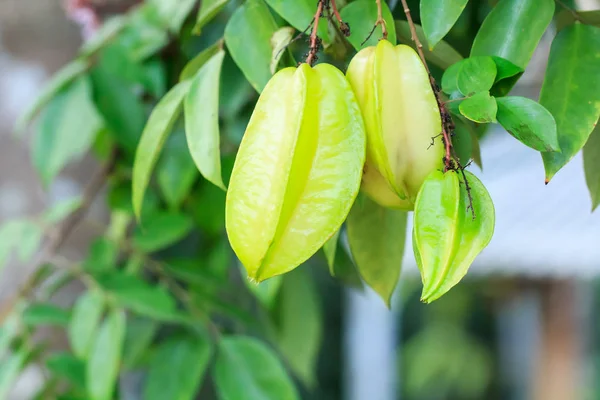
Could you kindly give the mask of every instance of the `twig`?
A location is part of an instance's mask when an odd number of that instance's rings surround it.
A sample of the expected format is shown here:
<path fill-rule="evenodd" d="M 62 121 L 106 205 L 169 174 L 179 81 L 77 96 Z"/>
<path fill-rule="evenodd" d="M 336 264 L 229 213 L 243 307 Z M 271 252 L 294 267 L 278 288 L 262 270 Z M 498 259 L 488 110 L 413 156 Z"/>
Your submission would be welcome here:
<path fill-rule="evenodd" d="M 418 37 L 415 26 L 410 13 L 406 0 L 401 0 L 411 33 L 412 39 L 415 43 L 420 58 L 428 74 L 430 82 L 438 104 L 442 121 L 442 138 L 445 148 L 445 158 L 444 156 L 445 171 L 456 169 L 453 160 L 453 152 L 451 138 L 450 136 L 453 128 L 452 118 L 446 109 L 438 86 L 429 69 L 422 49 L 423 47 Z"/>
<path fill-rule="evenodd" d="M 318 36 L 318 30 L 319 20 L 323 13 L 323 11 L 325 0 L 319 0 L 316 12 L 313 18 L 313 28 L 310 37 L 310 43 L 308 55 L 305 62 L 311 66 L 315 63 L 318 58 L 317 53 L 319 50 L 321 44 L 321 40 Z"/>
<path fill-rule="evenodd" d="M 371 30 L 367 36 L 360 45 L 362 46 L 371 38 L 377 27 L 381 25 L 382 33 L 382 38 L 380 39 L 386 40 L 388 36 L 387 28 L 386 23 L 383 17 L 382 9 L 381 0 L 376 0 L 377 8 L 377 19 Z"/>
<path fill-rule="evenodd" d="M 331 7 L 332 12 L 339 24 L 339 28 L 343 35 L 347 37 L 349 37 L 351 33 L 349 24 L 343 21 L 339 12 L 336 4 L 336 0 L 329 0 L 329 3 Z"/>

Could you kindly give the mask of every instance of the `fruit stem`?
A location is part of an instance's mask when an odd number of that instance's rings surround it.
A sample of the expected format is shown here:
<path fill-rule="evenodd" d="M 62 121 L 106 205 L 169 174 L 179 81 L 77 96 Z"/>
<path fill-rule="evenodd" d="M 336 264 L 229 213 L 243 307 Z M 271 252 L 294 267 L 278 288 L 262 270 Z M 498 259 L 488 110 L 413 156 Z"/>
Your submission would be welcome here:
<path fill-rule="evenodd" d="M 388 37 L 388 33 L 386 23 L 383 17 L 381 0 L 376 0 L 377 8 L 377 20 L 375 24 L 375 27 L 381 25 L 382 31 L 382 39 L 387 39 Z"/>
<path fill-rule="evenodd" d="M 453 149 L 450 135 L 453 130 L 453 124 L 452 119 L 444 104 L 439 88 L 428 67 L 423 51 L 423 46 L 418 37 L 415 25 L 411 16 L 409 7 L 406 0 L 401 0 L 411 33 L 412 40 L 414 41 L 420 58 L 428 74 L 431 86 L 435 95 L 442 121 L 442 139 L 445 147 L 444 168 L 444 172 L 456 169 L 456 165 L 454 165 Z M 460 168 L 460 163 L 458 167 Z"/>
<path fill-rule="evenodd" d="M 336 0 L 329 0 L 329 3 L 331 7 L 331 9 L 337 21 L 338 21 L 340 30 L 344 36 L 349 37 L 350 35 L 350 29 L 349 24 L 343 21 L 336 4 Z"/>
<path fill-rule="evenodd" d="M 325 0 L 319 0 L 316 12 L 313 19 L 313 28 L 310 37 L 310 45 L 308 54 L 305 62 L 312 66 L 318 58 L 317 55 L 320 45 L 320 40 L 317 34 L 318 32 L 319 19 L 323 15 L 323 11 Z"/>

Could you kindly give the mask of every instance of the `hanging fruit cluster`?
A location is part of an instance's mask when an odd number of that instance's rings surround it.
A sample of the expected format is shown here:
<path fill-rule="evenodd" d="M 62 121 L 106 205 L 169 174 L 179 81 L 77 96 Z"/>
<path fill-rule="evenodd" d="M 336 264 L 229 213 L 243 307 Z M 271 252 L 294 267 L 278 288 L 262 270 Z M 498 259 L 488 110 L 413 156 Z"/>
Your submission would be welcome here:
<path fill-rule="evenodd" d="M 424 285 L 422 300 L 428 303 L 438 298 L 459 282 L 476 256 L 491 241 L 494 225 L 494 208 L 490 197 L 482 183 L 445 152 L 451 148 L 450 136 L 439 139 L 443 130 L 441 112 L 428 72 L 418 54 L 410 47 L 381 40 L 378 44 L 361 50 L 350 62 L 346 76 L 334 66 L 323 64 L 312 67 L 316 50 L 312 46 L 307 61 L 296 68 L 286 68 L 276 73 L 262 92 L 247 128 L 236 159 L 226 200 L 226 228 L 231 245 L 247 271 L 249 278 L 258 282 L 294 269 L 313 255 L 337 233 L 348 216 L 360 189 L 383 209 L 414 210 L 413 247 Z"/>

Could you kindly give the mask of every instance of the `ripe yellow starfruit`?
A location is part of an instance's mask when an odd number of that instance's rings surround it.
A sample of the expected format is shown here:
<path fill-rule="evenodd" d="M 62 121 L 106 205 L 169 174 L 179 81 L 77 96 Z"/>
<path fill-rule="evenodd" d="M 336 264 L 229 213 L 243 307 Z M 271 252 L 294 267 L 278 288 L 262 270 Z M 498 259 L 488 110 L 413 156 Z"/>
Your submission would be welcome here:
<path fill-rule="evenodd" d="M 411 48 L 405 45 L 394 46 L 386 40 L 382 40 L 375 46 L 367 47 L 356 54 L 348 67 L 347 76 L 355 93 L 364 118 L 367 135 L 367 156 L 362 187 L 364 192 L 381 205 L 406 210 L 413 209 L 418 192 L 424 180 L 432 171 L 442 168 L 444 152 L 442 141 L 434 138 L 440 135 L 442 127 L 439 108 L 429 80 L 428 74 L 417 53 Z"/>
<path fill-rule="evenodd" d="M 474 259 L 488 244 L 493 236 L 495 220 L 495 211 L 491 197 L 481 181 L 470 172 L 464 171 L 469 187 L 468 193 L 463 177 L 459 176 L 460 172 L 452 171 L 445 172 L 435 171 L 429 175 L 423 184 L 416 201 L 414 216 L 413 235 L 413 250 L 421 275 L 423 283 L 422 301 L 429 303 L 439 298 L 459 282 L 467 272 Z"/>
<path fill-rule="evenodd" d="M 275 73 L 260 96 L 248 125 L 236 158 L 226 198 L 226 229 L 232 248 L 248 272 L 249 277 L 257 282 L 292 270 L 318 251 L 339 228 L 345 219 L 359 190 L 366 151 L 366 140 L 364 124 L 356 99 L 348 82 L 341 71 L 327 63 L 313 67 L 303 64 L 296 68 L 287 68 Z"/>

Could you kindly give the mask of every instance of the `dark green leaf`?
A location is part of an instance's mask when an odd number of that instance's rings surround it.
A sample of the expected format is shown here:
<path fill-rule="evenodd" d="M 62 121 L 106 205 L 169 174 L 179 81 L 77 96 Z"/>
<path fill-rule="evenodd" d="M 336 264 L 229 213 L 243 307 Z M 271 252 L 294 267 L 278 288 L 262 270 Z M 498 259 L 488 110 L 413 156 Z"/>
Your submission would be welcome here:
<path fill-rule="evenodd" d="M 491 56 L 496 65 L 497 72 L 495 81 L 497 82 L 501 80 L 519 75 L 524 71 L 523 68 L 517 66 L 511 62 L 501 57 L 495 56 Z"/>
<path fill-rule="evenodd" d="M 205 64 L 209 60 L 218 53 L 223 52 L 223 41 L 219 40 L 214 44 L 201 52 L 186 64 L 180 75 L 180 82 L 188 79 L 192 79 Z"/>
<path fill-rule="evenodd" d="M 194 399 L 197 391 L 201 384 L 212 353 L 211 344 L 207 338 L 180 337 L 167 340 L 159 346 L 151 362 L 144 390 L 144 400 L 190 400 Z"/>
<path fill-rule="evenodd" d="M 462 145 L 463 147 L 462 141 L 468 141 L 469 137 L 471 141 L 471 146 L 465 145 L 464 146 L 469 148 L 469 152 L 470 156 L 477 165 L 482 168 L 481 154 L 477 132 L 473 122 L 467 120 L 461 116 L 456 116 L 452 119 L 455 125 L 455 135 L 458 139 L 457 147 L 458 145 L 457 153 Z M 461 157 L 459 152 L 459 159 L 462 165 L 465 166 L 468 162 L 466 156 Z"/>
<path fill-rule="evenodd" d="M 382 31 L 380 25 L 374 30 L 370 38 L 365 42 L 373 28 L 377 20 L 377 6 L 375 1 L 367 0 L 358 0 L 347 5 L 340 11 L 343 21 L 349 24 L 351 30 L 351 34 L 347 39 L 357 51 L 368 46 L 374 46 L 382 37 Z M 382 1 L 382 11 L 383 17 L 386 23 L 386 28 L 388 32 L 388 39 L 394 46 L 397 42 L 395 24 L 392 15 L 386 3 Z"/>
<path fill-rule="evenodd" d="M 25 309 L 22 315 L 22 320 L 26 325 L 35 326 L 44 325 L 67 326 L 70 320 L 70 315 L 69 311 L 48 303 L 39 303 L 31 305 Z"/>
<path fill-rule="evenodd" d="M 53 99 L 43 113 L 39 121 L 32 152 L 33 162 L 45 185 L 49 185 L 54 178 L 69 162 L 77 160 L 87 152 L 93 143 L 97 134 L 103 126 L 103 122 L 91 100 L 91 86 L 88 78 L 80 78 L 67 87 Z"/>
<path fill-rule="evenodd" d="M 135 369 L 143 358 L 152 343 L 159 328 L 159 324 L 154 320 L 146 318 L 134 316 L 129 316 L 127 323 L 127 329 L 123 353 L 123 366 L 130 370 Z"/>
<path fill-rule="evenodd" d="M 379 294 L 389 308 L 391 305 L 391 298 L 399 278 L 401 269 L 405 242 L 407 213 L 401 211 L 385 208 L 379 205 L 366 196 L 361 195 L 356 201 L 351 210 L 347 220 L 348 241 L 358 270 L 365 282 Z"/>
<path fill-rule="evenodd" d="M 301 32 L 305 31 L 312 24 L 317 7 L 317 2 L 310 0 L 266 0 L 267 4 L 272 8 L 295 28 Z M 319 37 L 327 44 L 331 42 L 328 27 L 327 20 L 323 18 L 319 23 L 318 32 Z"/>
<path fill-rule="evenodd" d="M 257 340 L 249 337 L 235 336 L 230 336 L 222 339 L 219 344 L 219 349 L 214 371 L 214 379 L 218 394 L 220 399 L 251 400 L 296 400 L 300 398 L 292 381 L 286 372 L 281 362 L 273 351 Z"/>
<path fill-rule="evenodd" d="M 104 312 L 105 302 L 103 294 L 96 290 L 90 290 L 79 297 L 74 306 L 68 328 L 68 334 L 70 343 L 74 354 L 81 359 L 87 359 L 89 352 L 94 341 L 96 332 Z"/>
<path fill-rule="evenodd" d="M 420 10 L 421 24 L 426 35 L 429 49 L 433 49 L 442 38 L 447 34 L 463 12 L 468 0 L 431 0 L 427 1 L 422 1 L 420 5 Z"/>
<path fill-rule="evenodd" d="M 365 289 L 359 273 L 354 262 L 351 257 L 351 253 L 348 242 L 347 236 L 348 236 L 346 231 L 341 231 L 333 267 L 329 269 L 331 276 L 336 278 L 345 285 L 357 289 Z"/>
<path fill-rule="evenodd" d="M 86 71 L 89 66 L 88 61 L 76 59 L 65 66 L 55 74 L 49 82 L 45 84 L 37 98 L 32 104 L 19 118 L 16 123 L 15 130 L 17 133 L 22 132 L 31 121 L 44 106 L 66 86 Z"/>
<path fill-rule="evenodd" d="M 135 247 L 146 252 L 152 252 L 160 250 L 173 244 L 184 238 L 193 229 L 192 222 L 187 215 L 176 213 L 169 213 L 161 212 L 149 215 L 146 224 L 137 227 L 133 237 L 133 242 Z"/>
<path fill-rule="evenodd" d="M 469 130 L 460 128 L 458 124 L 455 124 L 455 128 L 454 135 L 452 138 L 452 144 L 456 155 L 461 165 L 466 165 L 471 160 L 473 151 L 473 143 L 471 135 Z"/>
<path fill-rule="evenodd" d="M 87 390 L 90 400 L 112 400 L 118 378 L 123 344 L 125 336 L 126 326 L 126 317 L 124 311 L 118 310 L 114 310 L 109 313 L 102 324 L 94 341 L 92 348 L 86 367 L 86 374 Z"/>
<path fill-rule="evenodd" d="M 338 246 L 338 242 L 340 233 L 339 229 L 323 246 L 323 250 L 329 267 L 330 272 L 333 277 L 334 274 L 334 270 L 336 251 Z"/>
<path fill-rule="evenodd" d="M 584 168 L 586 177 L 586 181 L 590 194 L 592 202 L 592 211 L 594 211 L 600 203 L 600 125 L 597 125 L 590 136 L 583 149 Z"/>
<path fill-rule="evenodd" d="M 488 15 L 484 21 L 475 38 L 471 52 L 471 56 L 496 56 L 504 58 L 520 68 L 525 69 L 544 32 L 552 20 L 555 6 L 553 0 L 501 0 Z"/>
<path fill-rule="evenodd" d="M 249 290 L 254 294 L 259 301 L 265 308 L 270 309 L 274 306 L 283 281 L 283 276 L 276 276 L 262 282 L 258 283 L 248 280 L 245 268 L 240 264 L 240 271 L 244 279 L 244 281 Z"/>
<path fill-rule="evenodd" d="M 457 63 L 464 58 L 451 46 L 443 40 L 438 43 L 433 50 L 430 50 L 421 25 L 415 24 L 417 35 L 420 41 L 424 46 L 422 50 L 427 61 L 444 70 Z M 396 20 L 395 24 L 398 40 L 399 42 L 410 46 L 416 49 L 416 46 L 412 38 L 408 22 L 403 20 Z"/>
<path fill-rule="evenodd" d="M 254 90 L 230 56 L 226 55 L 223 65 L 221 76 L 220 89 L 220 111 L 222 115 L 226 120 L 239 119 L 243 108 L 257 94 Z M 242 134 L 246 127 L 244 124 Z"/>
<path fill-rule="evenodd" d="M 538 103 L 532 100 L 522 97 L 502 97 L 496 99 L 498 108 L 497 117 L 498 122 L 512 135 L 524 144 L 539 151 L 560 151 L 557 135 L 556 124 L 551 113 Z"/>
<path fill-rule="evenodd" d="M 189 194 L 199 175 L 196 167 L 190 155 L 184 132 L 177 129 L 168 140 L 160 157 L 157 167 L 157 182 L 164 198 L 168 204 L 173 209 L 177 209 Z"/>
<path fill-rule="evenodd" d="M 201 33 L 202 28 L 216 16 L 227 3 L 230 0 L 202 0 L 199 9 L 196 23 L 193 29 L 193 33 L 197 35 Z"/>
<path fill-rule="evenodd" d="M 119 272 L 115 272 L 98 278 L 98 282 L 104 290 L 109 291 L 119 305 L 141 315 L 147 316 L 162 321 L 173 321 L 179 318 L 176 302 L 169 292 L 158 286 L 154 286 L 135 276 Z"/>
<path fill-rule="evenodd" d="M 565 9 L 559 12 L 556 16 L 556 22 L 557 30 L 559 31 L 579 21 L 588 25 L 592 25 L 600 27 L 600 10 L 582 11 L 578 11 L 574 12 Z"/>
<path fill-rule="evenodd" d="M 271 37 L 279 29 L 264 0 L 246 0 L 232 15 L 225 29 L 225 42 L 230 54 L 247 79 L 258 92 L 262 90 L 271 77 L 270 66 L 272 54 Z"/>
<path fill-rule="evenodd" d="M 201 174 L 209 181 L 222 189 L 226 191 L 221 174 L 220 138 L 219 123 L 219 86 L 221 69 L 225 53 L 222 49 L 214 55 L 197 73 L 184 102 L 185 111 L 186 133 L 188 146 L 193 159 Z"/>
<path fill-rule="evenodd" d="M 134 59 L 143 60 L 153 55 L 166 45 L 169 41 L 167 26 L 169 22 L 167 15 L 161 13 L 160 6 L 155 0 L 151 2 L 145 2 L 136 9 L 136 11 L 130 14 L 128 23 L 126 28 L 119 36 L 119 41 L 127 44 Z"/>
<path fill-rule="evenodd" d="M 127 151 L 133 153 L 135 150 L 146 121 L 146 112 L 144 106 L 135 94 L 134 87 L 121 78 L 114 69 L 114 61 L 109 53 L 101 55 L 97 66 L 92 71 L 91 75 L 94 92 L 95 103 L 115 141 Z"/>
<path fill-rule="evenodd" d="M 552 45 L 546 74 L 540 95 L 540 104 L 550 111 L 556 121 L 561 152 L 542 153 L 546 174 L 546 181 L 550 180 L 584 145 L 598 120 L 600 113 L 600 80 L 597 75 L 600 70 L 600 57 L 598 57 L 600 46 L 600 28 L 577 23 L 561 31 L 554 40 Z"/>
<path fill-rule="evenodd" d="M 490 90 L 495 81 L 497 70 L 494 60 L 490 57 L 478 56 L 474 57 L 469 57 L 462 62 L 457 77 L 457 85 L 460 92 L 466 96 L 471 94 Z"/>
<path fill-rule="evenodd" d="M 489 92 L 483 92 L 477 93 L 461 102 L 459 108 L 461 114 L 470 120 L 479 123 L 488 123 L 495 122 L 498 106 L 494 97 L 490 96 Z"/>
<path fill-rule="evenodd" d="M 308 387 L 313 388 L 316 382 L 317 359 L 321 345 L 323 333 L 323 319 L 319 294 L 309 274 L 304 270 L 296 270 L 283 276 L 283 285 L 280 292 L 276 316 L 277 322 L 277 341 L 278 347 L 292 370 Z"/>
<path fill-rule="evenodd" d="M 72 355 L 67 353 L 57 353 L 50 356 L 46 361 L 46 366 L 53 375 L 64 378 L 79 389 L 85 389 L 86 385 L 85 378 L 85 363 L 81 360 L 76 358 Z"/>
<path fill-rule="evenodd" d="M 103 23 L 102 27 L 81 47 L 80 52 L 81 56 L 88 57 L 92 55 L 101 49 L 109 43 L 125 28 L 127 20 L 122 16 L 116 16 Z"/>
<path fill-rule="evenodd" d="M 174 124 L 181 113 L 183 100 L 189 89 L 190 85 L 190 81 L 184 81 L 173 87 L 161 100 L 153 110 L 143 131 L 136 153 L 133 169 L 132 187 L 133 187 L 132 199 L 135 215 L 140 219 L 144 195 L 147 187 L 150 181 L 151 174 L 164 144 L 171 131 Z"/>

